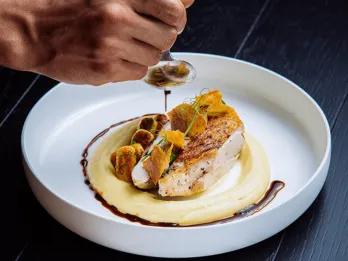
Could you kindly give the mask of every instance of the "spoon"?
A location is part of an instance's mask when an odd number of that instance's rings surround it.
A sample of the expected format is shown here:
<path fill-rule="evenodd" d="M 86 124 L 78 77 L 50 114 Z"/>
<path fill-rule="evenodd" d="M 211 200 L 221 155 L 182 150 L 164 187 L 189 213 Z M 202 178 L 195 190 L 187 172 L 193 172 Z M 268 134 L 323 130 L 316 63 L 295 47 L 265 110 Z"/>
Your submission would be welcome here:
<path fill-rule="evenodd" d="M 150 68 L 149 69 L 147 74 L 144 79 L 146 83 L 150 84 L 152 86 L 163 89 L 167 89 L 171 87 L 175 87 L 181 85 L 192 82 L 196 77 L 196 71 L 194 67 L 189 62 L 181 60 L 177 60 L 173 58 L 169 50 L 162 53 L 160 61 L 158 64 Z"/>

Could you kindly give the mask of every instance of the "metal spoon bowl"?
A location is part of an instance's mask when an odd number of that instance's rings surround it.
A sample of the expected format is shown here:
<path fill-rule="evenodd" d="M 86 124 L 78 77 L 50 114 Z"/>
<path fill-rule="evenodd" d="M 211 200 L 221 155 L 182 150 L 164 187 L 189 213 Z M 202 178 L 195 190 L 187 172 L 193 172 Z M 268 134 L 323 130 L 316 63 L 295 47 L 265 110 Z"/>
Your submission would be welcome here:
<path fill-rule="evenodd" d="M 150 68 L 149 69 L 147 74 L 144 79 L 148 84 L 154 87 L 163 89 L 164 88 L 166 89 L 179 86 L 188 83 L 192 82 L 196 77 L 196 71 L 194 67 L 189 62 L 181 60 L 177 60 L 172 57 L 170 51 L 167 51 L 162 54 L 160 62 L 156 65 Z M 177 74 L 175 68 L 178 68 L 180 66 L 184 66 L 184 69 L 189 73 L 181 75 Z"/>

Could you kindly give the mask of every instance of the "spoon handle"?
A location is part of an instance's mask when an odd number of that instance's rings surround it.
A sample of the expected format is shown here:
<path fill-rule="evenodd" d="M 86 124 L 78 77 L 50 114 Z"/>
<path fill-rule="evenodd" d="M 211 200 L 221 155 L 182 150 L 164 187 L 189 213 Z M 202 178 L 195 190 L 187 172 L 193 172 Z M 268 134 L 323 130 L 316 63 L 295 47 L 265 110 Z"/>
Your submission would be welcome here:
<path fill-rule="evenodd" d="M 161 56 L 160 60 L 163 61 L 174 61 L 174 59 L 171 54 L 170 51 L 171 50 L 168 50 L 164 52 L 161 54 Z"/>

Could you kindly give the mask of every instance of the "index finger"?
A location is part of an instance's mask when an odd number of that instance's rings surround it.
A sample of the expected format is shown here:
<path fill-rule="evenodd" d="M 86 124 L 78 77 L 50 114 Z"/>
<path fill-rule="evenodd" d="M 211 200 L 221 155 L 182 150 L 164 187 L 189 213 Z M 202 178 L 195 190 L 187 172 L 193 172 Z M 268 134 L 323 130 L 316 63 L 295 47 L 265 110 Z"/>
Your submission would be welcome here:
<path fill-rule="evenodd" d="M 194 2 L 196 0 L 181 0 L 183 4 L 185 7 L 186 8 L 190 7 Z"/>
<path fill-rule="evenodd" d="M 186 10 L 184 4 L 181 0 L 133 0 L 133 7 L 137 13 L 151 16 L 171 26 L 175 27 L 178 32 L 180 32 L 184 29 L 187 19 L 186 14 Z M 193 0 L 185 0 L 188 4 Z"/>

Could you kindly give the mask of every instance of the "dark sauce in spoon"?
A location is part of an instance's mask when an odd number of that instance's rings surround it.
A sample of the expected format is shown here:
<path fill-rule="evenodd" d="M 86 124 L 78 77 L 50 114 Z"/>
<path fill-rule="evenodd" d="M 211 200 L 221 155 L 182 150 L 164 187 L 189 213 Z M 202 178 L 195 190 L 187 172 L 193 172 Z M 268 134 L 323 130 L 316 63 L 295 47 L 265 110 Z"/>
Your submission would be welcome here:
<path fill-rule="evenodd" d="M 149 70 L 147 77 L 145 78 L 145 82 L 151 85 L 155 86 L 159 88 L 170 87 L 181 85 L 185 82 L 190 72 L 189 68 L 184 64 L 186 63 L 180 63 L 177 65 L 170 65 L 169 63 L 161 66 L 157 66 Z"/>
<path fill-rule="evenodd" d="M 112 129 L 116 127 L 126 123 L 140 118 L 146 116 L 157 115 L 159 114 L 145 114 L 147 115 L 140 116 L 116 123 L 107 128 L 99 133 L 89 142 L 85 148 L 82 153 L 82 159 L 80 162 L 85 179 L 85 183 L 95 194 L 95 198 L 100 201 L 102 205 L 108 209 L 114 214 L 129 221 L 139 223 L 143 225 L 153 226 L 168 227 L 182 227 L 177 224 L 171 223 L 154 223 L 130 214 L 125 214 L 121 212 L 115 207 L 107 203 L 102 197 L 91 185 L 88 179 L 87 170 L 88 162 L 87 158 L 89 149 L 96 141 L 102 137 Z M 250 216 L 258 212 L 264 208 L 274 199 L 278 192 L 284 188 L 286 184 L 282 181 L 276 180 L 271 182 L 269 189 L 267 190 L 265 194 L 259 202 L 248 207 L 235 214 L 231 217 L 224 219 L 204 224 L 194 225 L 193 226 L 207 225 L 214 224 L 220 224 L 228 222 L 242 218 Z"/>
<path fill-rule="evenodd" d="M 149 70 L 148 74 L 144 80 L 147 83 L 156 87 L 164 90 L 164 108 L 167 112 L 168 96 L 172 92 L 165 87 L 173 87 L 184 84 L 187 78 L 190 73 L 190 70 L 185 63 L 182 62 L 177 65 L 173 65 L 169 62 L 166 64 L 161 66 L 157 66 Z"/>

